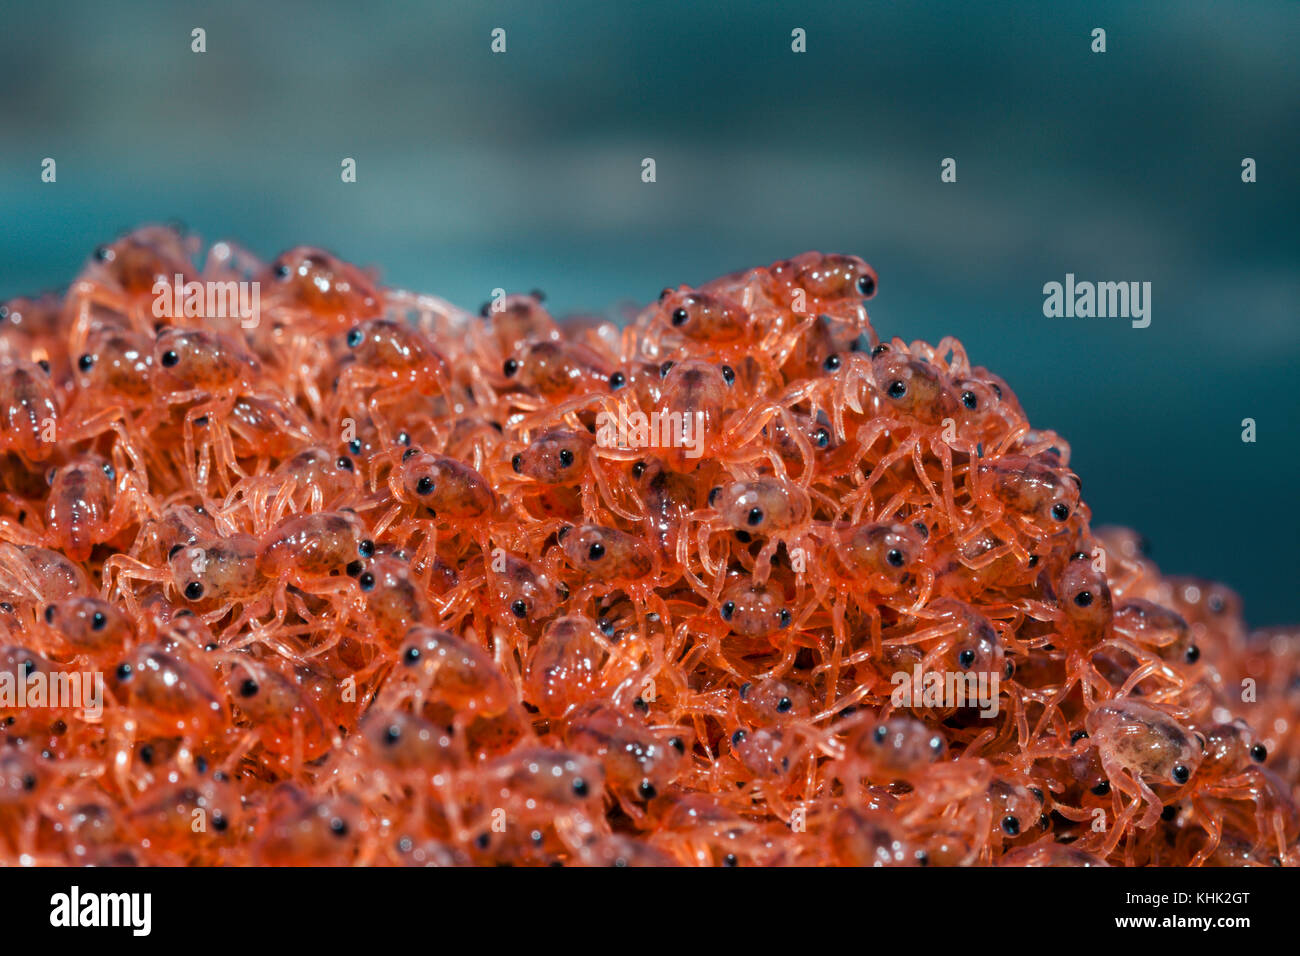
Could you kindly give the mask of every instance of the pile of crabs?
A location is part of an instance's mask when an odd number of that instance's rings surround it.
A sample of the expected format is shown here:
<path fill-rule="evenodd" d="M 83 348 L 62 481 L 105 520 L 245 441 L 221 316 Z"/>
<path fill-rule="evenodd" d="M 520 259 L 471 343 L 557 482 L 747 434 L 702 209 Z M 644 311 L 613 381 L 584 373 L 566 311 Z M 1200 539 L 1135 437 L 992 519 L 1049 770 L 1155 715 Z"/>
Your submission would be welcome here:
<path fill-rule="evenodd" d="M 148 226 L 98 249 L 66 292 L 5 303 L 0 324 L 0 859 L 21 863 L 393 865 L 1285 865 L 1299 862 L 1300 631 L 1246 633 L 1237 596 L 1212 582 L 1162 576 L 1132 531 L 1093 528 L 1064 439 L 1031 426 L 1008 383 L 968 359 L 960 343 L 881 340 L 865 313 L 878 278 L 860 258 L 813 253 L 663 294 L 623 326 L 597 320 L 554 321 L 539 293 L 496 296 L 474 315 L 433 296 L 384 287 L 370 274 L 316 248 L 294 248 L 267 264 L 237 247 Z"/>

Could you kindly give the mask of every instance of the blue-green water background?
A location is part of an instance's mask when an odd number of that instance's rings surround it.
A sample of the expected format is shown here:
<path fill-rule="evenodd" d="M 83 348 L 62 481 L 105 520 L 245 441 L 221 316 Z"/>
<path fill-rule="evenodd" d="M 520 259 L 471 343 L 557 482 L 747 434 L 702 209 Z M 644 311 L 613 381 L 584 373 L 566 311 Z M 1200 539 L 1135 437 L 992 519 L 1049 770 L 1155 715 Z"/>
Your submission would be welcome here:
<path fill-rule="evenodd" d="M 96 243 L 144 221 L 180 219 L 207 238 L 233 238 L 265 256 L 299 243 L 322 245 L 363 264 L 380 264 L 386 280 L 477 306 L 493 287 L 546 289 L 556 311 L 596 310 L 813 248 L 862 254 L 882 277 L 870 314 L 882 335 L 934 340 L 951 333 L 1016 388 L 1033 422 L 1067 436 L 1097 520 L 1140 527 L 1166 571 L 1215 577 L 1242 591 L 1252 624 L 1297 622 L 1298 315 L 1299 3 L 1276 2 L 828 3 L 314 3 L 54 2 L 19 6 L 5 0 L 0 40 L 0 297 L 66 284 Z M 1121 320 L 1043 318 L 1041 286 L 1069 272 L 1088 279 L 1151 281 L 1153 325 L 1137 331 Z M 940 183 L 941 158 L 957 158 L 958 183 Z M 341 158 L 357 158 L 358 183 L 340 182 Z M 490 53 L 489 32 L 506 28 L 508 53 Z M 1240 161 L 1257 159 L 1259 183 L 1241 183 Z M 40 161 L 57 159 L 58 183 L 40 183 Z M 190 30 L 206 28 L 208 53 L 190 52 Z M 1107 29 L 1108 52 L 1092 54 L 1090 30 Z M 790 52 L 792 28 L 807 30 L 807 54 Z M 656 158 L 657 183 L 640 182 L 641 159 Z M 1244 417 L 1257 419 L 1258 442 L 1241 442 Z"/>

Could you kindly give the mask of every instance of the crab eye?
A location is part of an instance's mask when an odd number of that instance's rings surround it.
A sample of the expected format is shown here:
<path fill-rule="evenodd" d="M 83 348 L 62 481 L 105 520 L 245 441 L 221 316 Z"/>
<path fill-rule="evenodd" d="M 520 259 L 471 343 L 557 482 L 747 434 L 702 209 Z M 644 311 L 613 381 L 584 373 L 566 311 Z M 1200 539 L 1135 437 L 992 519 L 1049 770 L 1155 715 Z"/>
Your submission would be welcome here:
<path fill-rule="evenodd" d="M 833 353 L 824 360 L 823 367 L 825 371 L 834 372 L 840 368 L 842 363 L 839 355 Z"/>
<path fill-rule="evenodd" d="M 245 698 L 250 698 L 257 695 L 259 691 L 259 686 L 255 680 L 251 678 L 247 678 L 241 684 L 239 690 L 241 696 Z"/>
<path fill-rule="evenodd" d="M 1256 743 L 1251 749 L 1250 754 L 1252 759 L 1257 762 L 1262 763 L 1267 759 L 1267 748 L 1262 743 Z"/>
<path fill-rule="evenodd" d="M 1001 826 L 1004 832 L 1010 836 L 1017 836 L 1020 831 L 1020 825 L 1018 819 L 1013 816 L 1007 815 L 1001 822 Z"/>
<path fill-rule="evenodd" d="M 116 480 L 116 473 L 114 467 L 110 464 L 105 463 L 102 467 L 103 473 L 111 480 Z"/>
<path fill-rule="evenodd" d="M 777 713 L 787 713 L 792 709 L 793 703 L 789 697 L 782 697 L 778 702 L 776 706 Z"/>
<path fill-rule="evenodd" d="M 584 797 L 588 795 L 590 787 L 585 780 L 581 778 L 575 778 L 572 783 L 572 789 L 575 794 L 580 797 Z"/>
<path fill-rule="evenodd" d="M 679 307 L 671 313 L 671 321 L 674 326 L 679 327 L 685 324 L 689 319 L 689 314 L 684 307 Z"/>
<path fill-rule="evenodd" d="M 888 735 L 888 730 L 886 726 L 882 724 L 874 729 L 873 737 L 876 743 L 880 744 L 884 743 Z"/>
<path fill-rule="evenodd" d="M 350 458 L 341 455 L 336 462 L 336 467 L 340 470 L 348 471 L 350 472 L 354 471 L 354 466 Z"/>
<path fill-rule="evenodd" d="M 374 575 L 370 572 L 364 572 L 357 579 L 360 589 L 364 592 L 368 592 L 373 590 L 376 583 Z"/>
<path fill-rule="evenodd" d="M 120 663 L 116 669 L 115 674 L 117 679 L 124 682 L 130 679 L 133 674 L 133 670 L 130 664 L 126 663 Z"/>
<path fill-rule="evenodd" d="M 826 428 L 818 428 L 813 436 L 814 442 L 818 448 L 827 448 L 830 442 L 830 435 Z"/>
<path fill-rule="evenodd" d="M 349 451 L 353 454 L 360 454 L 363 449 L 363 445 L 359 439 L 353 439 L 348 444 Z"/>
<path fill-rule="evenodd" d="M 520 454 L 516 454 L 512 457 L 511 462 L 512 470 L 516 473 L 522 473 L 522 457 Z"/>
<path fill-rule="evenodd" d="M 721 372 L 725 382 L 729 386 L 733 385 L 735 380 L 735 372 L 730 366 L 726 365 L 721 367 Z"/>
<path fill-rule="evenodd" d="M 527 606 L 523 600 L 517 600 L 512 603 L 511 608 L 512 613 L 518 618 L 523 619 L 527 614 Z"/>
<path fill-rule="evenodd" d="M 970 391 L 963 391 L 961 398 L 962 404 L 967 408 L 973 410 L 977 408 L 978 404 L 978 399 L 974 392 Z"/>
<path fill-rule="evenodd" d="M 751 526 L 756 526 L 762 523 L 764 518 L 764 514 L 761 508 L 755 507 L 750 509 L 747 516 L 747 523 Z"/>
<path fill-rule="evenodd" d="M 590 560 L 594 561 L 598 560 L 604 556 L 606 550 L 603 544 L 596 542 L 591 545 L 588 552 L 588 556 Z"/>
<path fill-rule="evenodd" d="M 274 271 L 274 274 L 276 278 L 283 281 L 288 279 L 292 273 L 291 268 L 286 264 L 282 263 L 277 265 Z"/>
<path fill-rule="evenodd" d="M 728 621 L 732 619 L 735 610 L 735 606 L 734 602 L 728 601 L 723 604 L 720 609 L 720 614 L 723 619 Z"/>
<path fill-rule="evenodd" d="M 102 630 L 106 627 L 107 619 L 103 613 L 96 611 L 92 618 L 92 629 L 96 631 Z"/>
<path fill-rule="evenodd" d="M 95 258 L 101 262 L 106 262 L 112 260 L 114 256 L 113 252 L 106 246 L 100 245 L 102 246 L 97 247 L 94 253 Z"/>
<path fill-rule="evenodd" d="M 347 345 L 351 348 L 357 348 L 364 340 L 364 332 L 359 328 L 353 328 L 348 334 L 346 339 Z"/>
<path fill-rule="evenodd" d="M 507 377 L 513 377 L 517 372 L 519 368 L 519 362 L 513 358 L 509 358 L 503 364 L 503 374 Z"/>
<path fill-rule="evenodd" d="M 430 494 L 434 489 L 434 482 L 432 478 L 425 476 L 418 479 L 416 486 L 416 491 L 418 495 L 424 496 Z"/>
<path fill-rule="evenodd" d="M 418 662 L 421 656 L 421 653 L 418 647 L 412 646 L 407 649 L 404 655 L 404 660 L 407 665 L 411 666 Z"/>
<path fill-rule="evenodd" d="M 1069 516 L 1069 509 L 1066 504 L 1059 502 L 1052 506 L 1051 513 L 1054 519 L 1059 522 L 1065 522 Z"/>
<path fill-rule="evenodd" d="M 561 466 L 566 468 L 572 465 L 574 461 L 574 457 L 573 452 L 567 449 L 562 449 L 558 456 Z"/>
<path fill-rule="evenodd" d="M 783 628 L 790 626 L 791 622 L 791 614 L 789 610 L 785 608 L 782 608 L 779 613 L 779 619 L 780 627 Z"/>
<path fill-rule="evenodd" d="M 958 663 L 964 669 L 968 669 L 974 664 L 976 655 L 972 649 L 967 648 L 961 651 L 958 657 Z"/>
<path fill-rule="evenodd" d="M 95 360 L 93 356 L 88 353 L 80 356 L 78 360 L 78 367 L 82 372 L 87 372 L 93 367 Z"/>
<path fill-rule="evenodd" d="M 369 558 L 374 555 L 375 546 L 373 541 L 367 539 L 361 541 L 358 545 L 358 554 L 365 558 Z"/>
<path fill-rule="evenodd" d="M 662 363 L 659 370 L 661 379 L 666 377 L 673 366 L 673 361 L 667 361 Z"/>
<path fill-rule="evenodd" d="M 167 350 L 161 357 L 161 364 L 165 367 L 173 367 L 179 363 L 179 356 L 177 352 L 173 350 Z"/>
<path fill-rule="evenodd" d="M 900 549 L 895 548 L 889 550 L 886 555 L 886 559 L 887 563 L 894 567 L 899 568 L 903 567 L 905 560 L 903 553 Z"/>
<path fill-rule="evenodd" d="M 614 372 L 609 378 L 609 385 L 611 390 L 614 391 L 621 389 L 626 385 L 626 376 L 621 372 Z"/>
<path fill-rule="evenodd" d="M 185 586 L 184 593 L 186 598 L 192 601 L 200 600 L 204 592 L 202 584 L 196 581 L 192 581 Z"/>
<path fill-rule="evenodd" d="M 906 395 L 907 389 L 907 384 L 900 380 L 894 380 L 887 386 L 887 393 L 889 397 L 897 399 Z"/>
<path fill-rule="evenodd" d="M 1093 602 L 1094 598 L 1091 592 L 1086 590 L 1078 593 L 1073 599 L 1075 604 L 1080 607 L 1089 607 Z"/>
<path fill-rule="evenodd" d="M 874 278 L 868 275 L 862 275 L 857 281 L 856 286 L 859 293 L 864 297 L 870 297 L 875 294 L 876 287 L 876 283 Z"/>
<path fill-rule="evenodd" d="M 1179 784 L 1183 784 L 1187 782 L 1190 777 L 1190 772 L 1186 766 L 1179 764 L 1174 766 L 1172 773 L 1173 779 Z"/>

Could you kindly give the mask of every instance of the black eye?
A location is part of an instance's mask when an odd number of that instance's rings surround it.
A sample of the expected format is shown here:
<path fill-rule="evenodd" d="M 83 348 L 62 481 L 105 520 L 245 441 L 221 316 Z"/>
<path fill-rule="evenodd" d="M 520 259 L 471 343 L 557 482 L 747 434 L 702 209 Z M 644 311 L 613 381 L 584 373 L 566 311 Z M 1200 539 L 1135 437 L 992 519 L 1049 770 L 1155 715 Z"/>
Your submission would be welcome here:
<path fill-rule="evenodd" d="M 241 696 L 245 698 L 249 698 L 255 696 L 259 691 L 259 686 L 254 679 L 248 678 L 241 683 L 239 691 Z"/>
<path fill-rule="evenodd" d="M 826 428 L 819 428 L 813 435 L 814 442 L 818 448 L 827 448 L 830 442 L 830 435 Z"/>
<path fill-rule="evenodd" d="M 434 482 L 432 478 L 425 476 L 418 479 L 416 486 L 416 493 L 422 496 L 430 494 L 434 489 Z"/>
<path fill-rule="evenodd" d="M 354 466 L 351 460 L 345 456 L 340 456 L 336 462 L 336 468 L 350 472 L 354 471 Z"/>
<path fill-rule="evenodd" d="M 588 556 L 590 560 L 594 561 L 598 560 L 604 556 L 606 550 L 603 544 L 596 542 L 591 545 L 588 552 Z"/>
<path fill-rule="evenodd" d="M 889 397 L 897 399 L 903 397 L 907 391 L 906 383 L 900 380 L 894 380 L 887 386 L 887 393 Z"/>
<path fill-rule="evenodd" d="M 511 606 L 511 611 L 516 617 L 521 619 L 525 617 L 527 613 L 527 606 L 523 600 L 515 600 Z"/>
<path fill-rule="evenodd" d="M 747 518 L 747 523 L 751 526 L 756 526 L 763 522 L 764 514 L 761 508 L 755 507 L 750 509 Z"/>
<path fill-rule="evenodd" d="M 503 374 L 507 377 L 512 377 L 517 373 L 519 366 L 519 362 L 512 358 L 506 360 L 503 365 Z"/>
<path fill-rule="evenodd" d="M 744 741 L 747 735 L 744 730 L 737 730 L 732 736 L 731 741 L 734 746 L 738 745 Z"/>
<path fill-rule="evenodd" d="M 42 369 L 44 371 L 48 374 L 51 372 L 51 366 L 48 360 L 44 359 L 40 359 L 37 363 Z"/>
<path fill-rule="evenodd" d="M 961 398 L 962 404 L 967 408 L 973 410 L 977 408 L 978 402 L 977 396 L 972 391 L 963 391 Z"/>
<path fill-rule="evenodd" d="M 520 454 L 516 454 L 512 457 L 511 462 L 512 470 L 516 473 L 521 473 L 522 469 L 522 457 Z"/>
<path fill-rule="evenodd" d="M 282 280 L 288 279 L 292 272 L 292 271 L 288 265 L 283 263 L 276 266 L 274 272 L 275 278 Z"/>
<path fill-rule="evenodd" d="M 1053 518 L 1059 522 L 1063 522 L 1067 520 L 1069 516 L 1069 507 L 1065 504 L 1059 502 L 1052 507 L 1051 511 Z"/>
<path fill-rule="evenodd" d="M 1180 784 L 1186 783 L 1190 777 L 1190 772 L 1186 766 L 1180 764 L 1173 767 L 1172 776 L 1175 781 Z"/>
<path fill-rule="evenodd" d="M 779 617 L 780 627 L 783 628 L 788 627 L 791 623 L 791 614 L 789 610 L 785 608 L 782 608 L 779 613 Z"/>
<path fill-rule="evenodd" d="M 905 561 L 904 556 L 901 550 L 895 548 L 888 551 L 886 555 L 887 562 L 893 567 L 900 568 L 904 565 Z"/>
<path fill-rule="evenodd" d="M 184 590 L 185 595 L 190 601 L 195 601 L 201 598 L 204 592 L 202 584 L 196 581 L 187 584 Z"/>
<path fill-rule="evenodd" d="M 80 356 L 78 360 L 78 368 L 84 372 L 89 371 L 93 366 L 95 361 L 93 356 L 87 353 Z"/>
<path fill-rule="evenodd" d="M 671 321 L 674 326 L 679 327 L 685 324 L 689 319 L 689 314 L 685 308 L 679 307 L 672 312 L 671 317 Z"/>
<path fill-rule="evenodd" d="M 350 348 L 355 348 L 361 344 L 364 340 L 364 332 L 359 328 L 354 328 L 348 332 L 346 340 L 347 344 Z"/>
<path fill-rule="evenodd" d="M 889 346 L 887 344 L 881 343 L 874 347 L 871 352 L 871 357 L 876 357 L 888 350 Z"/>
<path fill-rule="evenodd" d="M 609 379 L 610 390 L 615 391 L 621 389 L 626 385 L 626 376 L 621 372 L 614 372 Z"/>
<path fill-rule="evenodd" d="M 220 813 L 214 813 L 212 821 L 213 828 L 218 832 L 223 832 L 227 830 L 229 823 L 225 816 Z"/>
<path fill-rule="evenodd" d="M 396 439 L 398 444 L 409 447 L 411 443 L 411 437 L 405 432 L 400 432 Z"/>
<path fill-rule="evenodd" d="M 856 286 L 859 293 L 864 297 L 871 297 L 874 293 L 876 289 L 876 283 L 874 278 L 868 275 L 862 275 L 857 281 Z"/>
<path fill-rule="evenodd" d="M 364 572 L 357 579 L 360 589 L 364 592 L 368 592 L 374 589 L 376 581 L 373 574 L 369 572 Z"/>
<path fill-rule="evenodd" d="M 95 249 L 94 255 L 97 260 L 101 262 L 105 262 L 110 260 L 114 257 L 112 252 L 107 246 L 100 246 Z"/>
<path fill-rule="evenodd" d="M 606 618 L 602 618 L 598 623 L 598 628 L 604 635 L 612 637 L 615 632 L 615 627 L 613 622 Z"/>
<path fill-rule="evenodd" d="M 348 444 L 349 451 L 353 454 L 360 454 L 363 449 L 363 445 L 359 439 L 353 439 Z"/>
<path fill-rule="evenodd" d="M 886 726 L 882 724 L 876 728 L 873 734 L 873 737 L 876 743 L 884 743 L 888 735 L 888 730 Z"/>
<path fill-rule="evenodd" d="M 355 578 L 364 570 L 364 564 L 360 561 L 352 561 L 346 566 L 345 571 L 348 576 Z"/>
<path fill-rule="evenodd" d="M 683 741 L 678 737 L 674 737 L 669 740 L 669 745 L 680 753 L 685 753 L 685 746 Z"/>
<path fill-rule="evenodd" d="M 673 366 L 673 361 L 667 361 L 661 364 L 659 371 L 661 379 L 666 377 Z"/>
<path fill-rule="evenodd" d="M 559 453 L 559 459 L 561 466 L 566 468 L 572 465 L 574 461 L 574 456 L 571 450 L 563 449 Z"/>
<path fill-rule="evenodd" d="M 131 666 L 127 663 L 121 663 L 116 670 L 116 676 L 119 681 L 127 681 L 132 677 L 133 671 Z"/>
<path fill-rule="evenodd" d="M 716 486 L 710 490 L 708 497 L 708 504 L 711 506 L 715 506 L 718 498 L 722 491 L 721 486 Z"/>
<path fill-rule="evenodd" d="M 734 602 L 728 601 L 721 605 L 720 612 L 722 618 L 727 621 L 731 620 L 735 610 L 735 606 Z"/>
<path fill-rule="evenodd" d="M 557 540 L 562 542 L 572 530 L 572 525 L 563 525 L 557 532 Z"/>
<path fill-rule="evenodd" d="M 1078 593 L 1073 599 L 1075 604 L 1081 607 L 1087 607 L 1091 605 L 1094 599 L 1091 592 L 1086 590 Z"/>
<path fill-rule="evenodd" d="M 367 539 L 361 541 L 358 546 L 358 554 L 365 558 L 369 558 L 374 555 L 375 546 L 372 540 Z"/>
<path fill-rule="evenodd" d="M 331 819 L 329 826 L 332 833 L 337 836 L 342 837 L 347 835 L 348 831 L 348 827 L 345 821 L 338 817 Z"/>
<path fill-rule="evenodd" d="M 45 608 L 44 615 L 45 620 L 48 624 L 53 622 L 56 610 L 54 605 L 50 605 Z"/>
<path fill-rule="evenodd" d="M 823 368 L 829 372 L 833 372 L 837 370 L 841 367 L 841 360 L 838 354 L 832 354 L 826 358 L 823 364 Z"/>
<path fill-rule="evenodd" d="M 161 364 L 166 367 L 171 367 L 176 365 L 179 360 L 178 354 L 173 350 L 167 350 L 161 357 Z"/>
<path fill-rule="evenodd" d="M 107 619 L 103 613 L 96 611 L 92 617 L 92 629 L 96 631 L 102 630 L 106 627 Z"/>
<path fill-rule="evenodd" d="M 653 799 L 658 792 L 651 782 L 647 780 L 643 780 L 640 784 L 638 790 L 641 797 L 645 800 Z"/>
<path fill-rule="evenodd" d="M 404 655 L 404 661 L 409 666 L 413 665 L 418 662 L 421 656 L 421 653 L 418 647 L 412 646 L 407 649 Z"/>
<path fill-rule="evenodd" d="M 646 466 L 645 461 L 637 461 L 632 467 L 631 472 L 634 478 L 639 479 L 644 473 Z"/>
<path fill-rule="evenodd" d="M 1190 645 L 1186 651 L 1186 659 L 1188 663 L 1194 663 L 1199 659 L 1200 655 L 1199 648 L 1195 645 Z"/>
<path fill-rule="evenodd" d="M 738 857 L 734 854 L 729 853 L 724 858 L 723 862 L 725 867 L 731 868 L 739 865 Z"/>
<path fill-rule="evenodd" d="M 1257 743 L 1252 747 L 1250 752 L 1251 758 L 1257 762 L 1262 763 L 1267 759 L 1267 749 L 1264 744 Z"/>
<path fill-rule="evenodd" d="M 576 778 L 572 783 L 572 789 L 575 794 L 580 797 L 584 797 L 588 795 L 590 789 L 586 781 L 581 778 Z"/>
<path fill-rule="evenodd" d="M 1208 598 L 1207 605 L 1212 612 L 1217 614 L 1222 612 L 1225 607 L 1225 603 L 1223 599 L 1220 595 L 1214 594 Z"/>
<path fill-rule="evenodd" d="M 958 657 L 958 663 L 964 669 L 968 669 L 974 664 L 976 655 L 972 649 L 967 648 L 961 651 Z"/>
<path fill-rule="evenodd" d="M 1013 837 L 1019 834 L 1020 830 L 1020 825 L 1018 819 L 1010 815 L 1003 818 L 1001 822 L 1001 826 L 1004 832 Z"/>
<path fill-rule="evenodd" d="M 721 367 L 721 372 L 725 382 L 729 386 L 733 385 L 735 380 L 735 375 L 734 370 L 729 366 L 725 365 Z"/>
<path fill-rule="evenodd" d="M 793 704 L 789 697 L 782 697 L 778 702 L 775 709 L 780 713 L 785 713 L 791 710 Z"/>

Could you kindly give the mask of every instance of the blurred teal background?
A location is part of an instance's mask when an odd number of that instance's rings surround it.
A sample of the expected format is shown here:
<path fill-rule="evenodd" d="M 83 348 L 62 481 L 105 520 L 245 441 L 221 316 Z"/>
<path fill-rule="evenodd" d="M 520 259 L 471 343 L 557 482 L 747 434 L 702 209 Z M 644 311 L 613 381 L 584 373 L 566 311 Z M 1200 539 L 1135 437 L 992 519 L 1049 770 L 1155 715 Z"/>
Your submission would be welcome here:
<path fill-rule="evenodd" d="M 538 3 L 105 3 L 81 1 L 4 6 L 0 38 L 0 298 L 66 284 L 96 244 L 142 222 L 179 219 L 208 239 L 230 237 L 266 257 L 297 243 L 323 245 L 356 262 L 380 265 L 386 281 L 477 306 L 493 288 L 545 288 L 556 311 L 600 310 L 650 299 L 666 284 L 691 283 L 814 248 L 862 254 L 882 277 L 870 314 L 881 335 L 933 341 L 951 333 L 1015 387 L 1034 422 L 1068 438 L 1097 521 L 1141 528 L 1164 570 L 1219 578 L 1242 592 L 1253 624 L 1297 622 L 1297 412 L 1300 106 L 1300 3 L 1277 2 L 907 3 Z M 1151 281 L 1154 321 L 1141 331 L 1122 320 L 1043 318 L 1041 286 L 1070 272 L 1082 279 Z M 358 183 L 340 182 L 341 158 L 357 159 Z M 1257 159 L 1259 182 L 1241 183 L 1241 158 Z M 507 29 L 507 54 L 489 52 L 492 28 Z M 940 183 L 942 158 L 957 159 L 958 183 Z M 58 183 L 40 183 L 40 161 L 57 159 Z M 1108 53 L 1090 52 L 1092 28 L 1106 28 Z M 207 53 L 190 52 L 192 28 L 207 29 Z M 655 157 L 658 182 L 640 182 L 640 161 Z M 807 53 L 791 53 L 791 29 L 807 30 Z M 1258 443 L 1242 443 L 1240 422 L 1257 419 Z"/>

